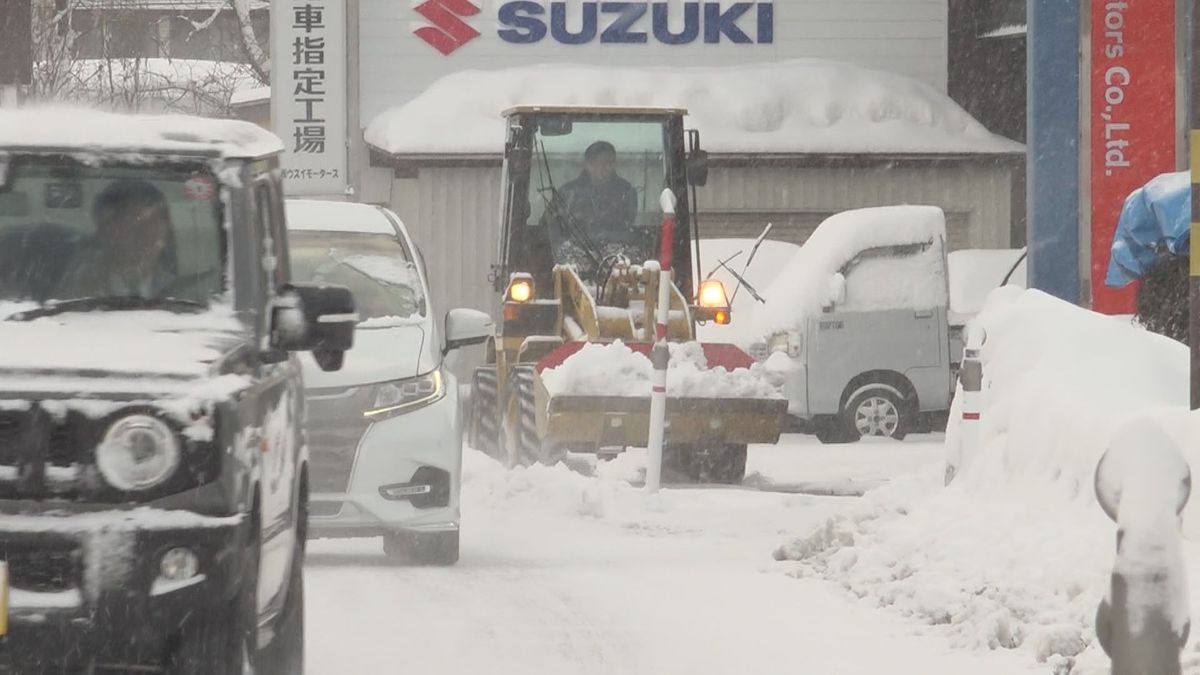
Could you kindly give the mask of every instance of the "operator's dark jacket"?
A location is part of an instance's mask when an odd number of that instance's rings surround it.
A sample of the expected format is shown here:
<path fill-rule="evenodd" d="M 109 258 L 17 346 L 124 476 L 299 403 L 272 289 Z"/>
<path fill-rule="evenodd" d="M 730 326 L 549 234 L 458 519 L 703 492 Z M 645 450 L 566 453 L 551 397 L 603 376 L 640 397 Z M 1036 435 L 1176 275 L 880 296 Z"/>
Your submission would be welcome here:
<path fill-rule="evenodd" d="M 629 182 L 616 175 L 603 183 L 595 183 L 585 171 L 580 176 L 563 186 L 559 192 L 567 209 L 576 222 L 598 243 L 609 241 L 623 241 L 629 237 L 638 211 L 637 192 Z"/>

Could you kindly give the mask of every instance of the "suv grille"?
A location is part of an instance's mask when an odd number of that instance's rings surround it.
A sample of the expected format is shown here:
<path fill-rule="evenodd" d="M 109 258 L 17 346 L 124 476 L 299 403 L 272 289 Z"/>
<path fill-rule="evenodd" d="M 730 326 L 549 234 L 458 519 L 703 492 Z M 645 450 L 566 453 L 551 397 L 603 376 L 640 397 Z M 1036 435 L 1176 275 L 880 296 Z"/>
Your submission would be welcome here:
<path fill-rule="evenodd" d="M 14 588 L 37 592 L 53 592 L 78 587 L 81 574 L 81 558 L 78 550 L 72 547 L 53 548 L 43 542 L 37 545 L 29 544 L 0 543 L 0 556 L 8 563 L 10 582 Z"/>
<path fill-rule="evenodd" d="M 307 434 L 310 453 L 312 491 L 319 493 L 344 493 L 348 490 L 359 443 L 371 424 L 361 414 L 371 405 L 372 387 L 358 387 L 348 389 L 327 389 L 310 391 L 307 400 Z"/>

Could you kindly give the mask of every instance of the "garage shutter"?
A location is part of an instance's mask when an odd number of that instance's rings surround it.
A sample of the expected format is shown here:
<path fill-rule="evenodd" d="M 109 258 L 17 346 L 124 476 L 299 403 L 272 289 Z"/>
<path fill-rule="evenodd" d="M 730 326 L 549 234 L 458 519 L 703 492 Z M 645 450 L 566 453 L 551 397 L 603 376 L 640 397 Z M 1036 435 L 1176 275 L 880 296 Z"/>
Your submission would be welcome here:
<path fill-rule="evenodd" d="M 703 212 L 699 223 L 701 236 L 705 238 L 756 238 L 769 223 L 773 224 L 770 239 L 802 245 L 822 221 L 834 214 L 829 212 Z M 968 225 L 969 215 L 965 212 L 950 212 L 946 214 L 948 247 L 951 251 L 970 247 Z"/>

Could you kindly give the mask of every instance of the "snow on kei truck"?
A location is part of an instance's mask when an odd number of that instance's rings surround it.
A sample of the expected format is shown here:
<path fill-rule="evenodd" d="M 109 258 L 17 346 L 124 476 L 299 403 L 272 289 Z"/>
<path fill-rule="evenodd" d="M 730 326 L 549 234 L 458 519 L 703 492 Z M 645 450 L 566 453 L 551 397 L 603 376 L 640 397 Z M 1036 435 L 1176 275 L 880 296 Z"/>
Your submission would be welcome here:
<path fill-rule="evenodd" d="M 324 369 L 338 369 L 353 340 L 356 308 L 346 288 L 291 285 L 280 178 L 280 140 L 251 124 L 180 117 L 131 117 L 79 111 L 0 111 L 0 561 L 0 673 L 157 672 L 180 674 L 302 673 L 303 667 L 303 561 L 307 515 L 308 460 L 302 432 L 303 389 L 295 352 L 310 350 Z"/>

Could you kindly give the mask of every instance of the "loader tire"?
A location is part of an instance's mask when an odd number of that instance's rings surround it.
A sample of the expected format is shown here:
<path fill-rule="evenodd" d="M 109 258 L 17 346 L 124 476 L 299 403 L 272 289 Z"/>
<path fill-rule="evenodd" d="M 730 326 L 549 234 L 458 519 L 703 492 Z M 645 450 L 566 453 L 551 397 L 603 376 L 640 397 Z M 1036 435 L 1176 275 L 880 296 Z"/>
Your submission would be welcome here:
<path fill-rule="evenodd" d="M 506 407 L 507 415 L 505 427 L 504 441 L 509 467 L 530 466 L 536 463 L 552 466 L 560 462 L 564 453 L 555 446 L 543 443 L 538 432 L 536 413 L 535 384 L 536 372 L 532 366 L 516 366 L 509 371 L 509 401 Z"/>
<path fill-rule="evenodd" d="M 498 385 L 495 367 L 481 367 L 476 369 L 473 375 L 471 387 L 471 402 L 468 433 L 468 440 L 471 447 L 499 460 L 504 459 L 500 451 L 499 440 Z"/>

